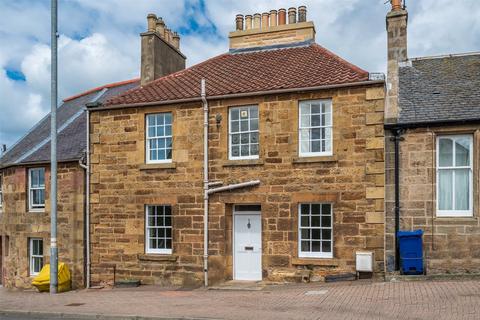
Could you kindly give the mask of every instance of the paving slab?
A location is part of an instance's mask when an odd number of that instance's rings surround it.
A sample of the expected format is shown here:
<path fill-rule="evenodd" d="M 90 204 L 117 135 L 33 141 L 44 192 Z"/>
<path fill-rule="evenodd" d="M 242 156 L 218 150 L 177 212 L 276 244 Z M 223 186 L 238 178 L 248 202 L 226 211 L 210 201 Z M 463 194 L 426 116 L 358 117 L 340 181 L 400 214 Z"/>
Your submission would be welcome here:
<path fill-rule="evenodd" d="M 469 320 L 480 319 L 480 280 L 471 280 L 384 282 L 378 282 L 361 280 L 352 282 L 299 284 L 293 285 L 268 285 L 258 291 L 219 290 L 166 288 L 151 286 L 143 286 L 135 288 L 84 290 L 75 291 L 54 295 L 43 293 L 16 291 L 0 288 L 0 312 L 27 312 L 31 315 L 46 313 L 64 317 L 77 315 L 85 318 L 71 318 L 72 319 L 225 319 L 231 320 L 244 319 L 280 320 L 287 319 L 327 319 L 331 320 L 396 319 L 419 319 L 446 320 L 456 319 Z"/>

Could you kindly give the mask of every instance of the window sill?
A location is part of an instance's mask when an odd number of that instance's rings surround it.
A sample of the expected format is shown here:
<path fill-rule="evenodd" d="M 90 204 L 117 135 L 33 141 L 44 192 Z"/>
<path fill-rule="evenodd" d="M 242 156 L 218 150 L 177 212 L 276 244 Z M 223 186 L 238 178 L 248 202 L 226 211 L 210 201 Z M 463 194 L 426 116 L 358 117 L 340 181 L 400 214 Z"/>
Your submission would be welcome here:
<path fill-rule="evenodd" d="M 332 267 L 336 267 L 340 264 L 339 263 L 338 259 L 332 258 L 305 258 L 301 257 L 299 258 L 292 258 L 292 265 L 308 265 L 321 266 Z"/>
<path fill-rule="evenodd" d="M 44 213 L 46 212 L 44 208 L 42 209 L 30 209 L 29 208 L 28 213 Z"/>
<path fill-rule="evenodd" d="M 176 262 L 177 258 L 179 258 L 175 255 L 167 254 L 140 254 L 139 253 L 138 258 L 140 261 L 150 261 L 169 262 Z"/>
<path fill-rule="evenodd" d="M 295 157 L 293 158 L 292 163 L 296 164 L 309 163 L 331 162 L 337 162 L 338 160 L 336 155 L 333 155 L 329 156 L 324 156 L 304 157 Z"/>
<path fill-rule="evenodd" d="M 243 166 L 250 166 L 263 165 L 264 163 L 265 162 L 261 159 L 246 159 L 244 160 L 228 160 L 223 162 L 222 166 L 224 167 Z"/>
<path fill-rule="evenodd" d="M 174 162 L 170 162 L 172 163 L 160 163 L 144 164 L 140 164 L 139 167 L 140 170 L 146 170 L 165 169 L 175 169 L 176 167 L 176 163 Z"/>

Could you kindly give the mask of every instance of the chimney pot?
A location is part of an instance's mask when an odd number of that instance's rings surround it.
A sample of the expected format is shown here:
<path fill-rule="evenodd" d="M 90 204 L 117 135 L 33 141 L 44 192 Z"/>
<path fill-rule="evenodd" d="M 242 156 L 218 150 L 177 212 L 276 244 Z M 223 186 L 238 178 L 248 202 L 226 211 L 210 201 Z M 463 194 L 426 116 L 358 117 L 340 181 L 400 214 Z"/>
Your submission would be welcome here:
<path fill-rule="evenodd" d="M 180 48 L 180 37 L 177 32 L 174 32 L 173 35 L 173 45 L 178 51 Z"/>
<path fill-rule="evenodd" d="M 156 26 L 157 16 L 155 14 L 151 13 L 147 15 L 147 30 L 150 32 L 155 32 Z"/>
<path fill-rule="evenodd" d="M 261 26 L 261 17 L 260 13 L 255 13 L 253 17 L 253 28 L 255 29 L 259 29 Z"/>
<path fill-rule="evenodd" d="M 165 38 L 166 42 L 170 43 L 171 45 L 172 39 L 172 34 L 170 29 L 166 28 L 165 31 Z"/>
<path fill-rule="evenodd" d="M 307 12 L 306 6 L 299 6 L 298 9 L 298 22 L 306 22 L 306 18 Z"/>
<path fill-rule="evenodd" d="M 237 14 L 236 17 L 236 30 L 243 30 L 244 19 L 242 14 Z"/>
<path fill-rule="evenodd" d="M 286 23 L 286 10 L 283 8 L 282 8 L 278 10 L 278 25 L 285 25 Z"/>
<path fill-rule="evenodd" d="M 262 14 L 262 18 L 261 25 L 262 29 L 265 29 L 269 27 L 269 13 L 265 12 L 263 13 Z"/>
<path fill-rule="evenodd" d="M 397 11 L 402 9 L 402 0 L 390 0 L 392 7 L 392 11 Z"/>
<path fill-rule="evenodd" d="M 292 7 L 291 6 L 288 10 L 288 22 L 289 24 L 293 24 L 296 23 L 296 8 Z"/>
<path fill-rule="evenodd" d="M 157 33 L 160 37 L 164 38 L 165 28 L 165 24 L 162 18 L 160 17 L 159 17 L 156 22 L 156 27 L 155 29 Z"/>
<path fill-rule="evenodd" d="M 245 15 L 245 29 L 248 30 L 252 29 L 252 15 Z"/>
<path fill-rule="evenodd" d="M 276 26 L 277 24 L 277 10 L 271 10 L 270 13 L 269 25 L 272 26 Z"/>

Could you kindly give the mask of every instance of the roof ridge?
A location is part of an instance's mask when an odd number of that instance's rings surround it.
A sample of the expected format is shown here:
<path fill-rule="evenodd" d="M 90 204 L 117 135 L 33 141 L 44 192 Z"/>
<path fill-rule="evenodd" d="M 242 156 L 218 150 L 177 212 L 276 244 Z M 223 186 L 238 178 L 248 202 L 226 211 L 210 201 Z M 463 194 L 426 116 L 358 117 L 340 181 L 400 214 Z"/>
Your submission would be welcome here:
<path fill-rule="evenodd" d="M 334 53 L 328 49 L 322 46 L 317 43 L 313 43 L 311 46 L 323 51 L 330 56 L 338 61 L 347 65 L 351 68 L 358 72 L 363 73 L 369 74 L 369 72 L 365 70 L 346 60 L 338 55 Z"/>
<path fill-rule="evenodd" d="M 447 58 L 456 57 L 473 56 L 480 55 L 480 51 L 474 51 L 470 52 L 461 53 L 449 54 L 438 55 L 426 56 L 418 57 L 407 59 L 410 61 L 428 60 L 431 59 L 438 59 Z"/>
<path fill-rule="evenodd" d="M 96 87 L 83 92 L 69 97 L 64 99 L 63 98 L 63 102 L 67 102 L 83 96 L 100 90 L 105 89 L 116 87 L 123 85 L 132 83 L 136 82 L 140 80 L 140 78 L 135 78 L 133 79 L 115 82 Z"/>

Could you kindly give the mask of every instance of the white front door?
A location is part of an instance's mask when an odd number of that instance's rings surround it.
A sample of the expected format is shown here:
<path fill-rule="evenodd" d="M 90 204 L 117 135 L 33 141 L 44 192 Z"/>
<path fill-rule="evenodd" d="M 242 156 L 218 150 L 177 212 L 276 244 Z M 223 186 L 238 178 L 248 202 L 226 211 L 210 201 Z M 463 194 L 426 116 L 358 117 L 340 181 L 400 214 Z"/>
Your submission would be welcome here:
<path fill-rule="evenodd" d="M 258 211 L 236 211 L 234 214 L 234 280 L 246 280 L 255 281 L 262 280 L 262 262 L 261 233 L 262 229 L 261 224 L 261 213 Z"/>

